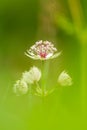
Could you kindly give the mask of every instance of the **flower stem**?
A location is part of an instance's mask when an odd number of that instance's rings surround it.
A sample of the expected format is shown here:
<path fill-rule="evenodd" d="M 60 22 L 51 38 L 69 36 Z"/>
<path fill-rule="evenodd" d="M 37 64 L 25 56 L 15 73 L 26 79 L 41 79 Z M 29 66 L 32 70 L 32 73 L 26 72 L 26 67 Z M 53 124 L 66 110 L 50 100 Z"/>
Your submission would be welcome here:
<path fill-rule="evenodd" d="M 82 111 L 83 115 L 85 115 L 86 109 L 86 90 L 87 92 L 86 87 L 87 83 L 86 79 L 87 81 L 86 76 L 86 67 L 87 69 L 86 64 L 87 56 L 86 58 L 87 54 L 87 44 L 81 44 L 81 99 Z"/>
<path fill-rule="evenodd" d="M 47 82 L 48 78 L 47 80 L 49 69 L 49 61 L 42 61 L 42 86 L 43 96 L 45 96 L 45 92 L 47 88 L 46 87 Z"/>

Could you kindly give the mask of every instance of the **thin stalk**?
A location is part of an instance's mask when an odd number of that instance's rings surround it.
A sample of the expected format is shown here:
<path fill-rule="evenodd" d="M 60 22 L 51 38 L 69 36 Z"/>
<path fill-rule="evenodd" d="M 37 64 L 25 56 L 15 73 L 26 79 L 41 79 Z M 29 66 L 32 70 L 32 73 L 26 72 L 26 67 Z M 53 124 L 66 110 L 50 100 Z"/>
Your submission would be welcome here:
<path fill-rule="evenodd" d="M 42 75 L 41 87 L 42 89 L 43 95 L 44 97 L 44 61 L 42 59 L 41 63 L 41 67 Z"/>
<path fill-rule="evenodd" d="M 42 80 L 41 84 L 42 82 L 41 86 L 43 93 L 43 98 L 45 95 L 45 93 L 47 89 L 47 85 L 46 87 L 48 79 L 49 67 L 49 61 L 42 61 L 42 65 L 41 63 L 42 69 Z"/>
<path fill-rule="evenodd" d="M 42 94 L 42 90 L 38 82 L 36 81 L 35 83 L 37 88 L 36 89 L 38 97 L 39 96 L 43 95 Z"/>
<path fill-rule="evenodd" d="M 35 83 L 38 88 L 40 88 L 40 86 L 38 82 L 36 81 Z"/>
<path fill-rule="evenodd" d="M 87 53 L 86 55 L 87 48 L 86 50 L 87 45 L 86 41 L 84 42 L 82 38 L 81 40 L 81 36 L 80 33 L 82 30 L 84 21 L 84 17 L 82 7 L 80 1 L 81 0 L 68 0 L 68 2 L 70 9 L 74 24 L 76 28 L 76 32 L 77 38 L 78 39 L 80 44 L 81 44 L 81 56 L 80 54 L 81 64 L 80 62 L 81 66 L 81 91 L 80 89 L 81 93 L 81 106 L 83 117 L 84 117 L 86 110 L 86 90 L 87 92 L 86 87 L 86 59 Z"/>
<path fill-rule="evenodd" d="M 83 11 L 81 5 L 80 0 L 68 0 L 68 2 L 70 10 L 73 20 L 74 24 L 76 28 L 77 33 L 79 32 L 79 28 L 80 30 L 83 25 L 84 20 Z"/>
<path fill-rule="evenodd" d="M 33 106 L 32 101 L 32 87 L 33 86 L 29 85 L 29 92 L 28 99 L 29 109 L 32 109 L 32 104 Z"/>
<path fill-rule="evenodd" d="M 85 115 L 86 109 L 86 89 L 87 85 L 86 72 L 87 68 L 86 64 L 87 56 L 87 44 L 81 44 L 81 106 L 82 104 L 81 108 L 82 106 L 82 111 L 83 115 Z"/>

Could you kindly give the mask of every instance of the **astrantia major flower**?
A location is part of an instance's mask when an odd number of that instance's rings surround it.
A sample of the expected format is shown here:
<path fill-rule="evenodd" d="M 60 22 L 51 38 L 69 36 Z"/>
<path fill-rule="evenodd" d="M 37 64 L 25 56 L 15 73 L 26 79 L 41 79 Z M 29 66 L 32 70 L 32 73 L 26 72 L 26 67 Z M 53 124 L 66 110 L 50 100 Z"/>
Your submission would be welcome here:
<path fill-rule="evenodd" d="M 25 82 L 29 84 L 33 84 L 34 82 L 38 82 L 40 80 L 41 76 L 41 72 L 37 67 L 33 66 L 30 70 L 23 73 L 22 78 Z"/>
<path fill-rule="evenodd" d="M 58 83 L 62 86 L 71 86 L 72 84 L 72 79 L 66 71 L 64 71 L 59 75 L 58 79 Z"/>
<path fill-rule="evenodd" d="M 41 40 L 37 42 L 32 46 L 31 46 L 29 50 L 26 50 L 28 51 L 24 54 L 31 58 L 35 60 L 41 59 L 39 60 L 45 60 L 52 59 L 57 57 L 62 53 L 58 52 L 57 51 L 57 50 L 52 43 L 48 41 L 43 41 Z"/>
<path fill-rule="evenodd" d="M 15 84 L 14 85 L 13 89 L 14 93 L 18 94 L 16 95 L 26 94 L 28 91 L 28 86 L 26 82 L 21 79 L 22 80 L 17 80 Z"/>

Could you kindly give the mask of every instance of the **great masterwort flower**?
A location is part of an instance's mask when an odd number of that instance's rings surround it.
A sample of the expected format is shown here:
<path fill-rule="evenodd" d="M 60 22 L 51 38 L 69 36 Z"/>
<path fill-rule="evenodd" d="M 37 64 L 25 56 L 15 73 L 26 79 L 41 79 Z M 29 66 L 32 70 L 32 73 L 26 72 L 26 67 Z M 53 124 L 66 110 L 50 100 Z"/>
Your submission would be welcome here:
<path fill-rule="evenodd" d="M 35 60 L 41 59 L 39 60 L 45 60 L 52 59 L 58 57 L 61 53 L 62 52 L 57 52 L 57 50 L 52 43 L 48 41 L 43 41 L 41 40 L 37 42 L 32 46 L 31 46 L 29 50 L 28 49 L 26 53 L 25 51 L 25 55 L 26 55 L 31 58 Z"/>

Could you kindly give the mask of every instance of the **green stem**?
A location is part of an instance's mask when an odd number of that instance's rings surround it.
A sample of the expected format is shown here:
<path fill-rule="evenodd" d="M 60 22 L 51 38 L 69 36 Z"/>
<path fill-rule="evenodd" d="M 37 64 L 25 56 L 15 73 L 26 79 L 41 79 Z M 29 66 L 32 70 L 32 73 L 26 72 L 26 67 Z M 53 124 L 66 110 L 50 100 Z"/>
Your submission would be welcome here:
<path fill-rule="evenodd" d="M 40 86 L 38 82 L 36 81 L 35 83 L 38 88 L 40 88 Z"/>
<path fill-rule="evenodd" d="M 37 87 L 36 89 L 38 96 L 41 96 L 42 94 L 42 90 L 38 82 L 35 82 L 35 83 Z"/>
<path fill-rule="evenodd" d="M 86 53 L 87 49 L 87 44 L 83 44 L 85 43 L 81 44 L 81 100 L 82 104 L 81 102 L 82 107 L 82 111 L 83 115 L 85 115 L 86 109 L 86 88 L 87 82 L 86 79 L 87 81 L 86 76 L 86 67 L 87 69 L 86 64 L 87 56 L 86 58 L 87 54 L 86 55 L 87 51 Z"/>
<path fill-rule="evenodd" d="M 32 106 L 32 86 L 30 84 L 29 89 L 30 87 L 28 98 L 28 102 L 30 109 Z"/>
<path fill-rule="evenodd" d="M 47 88 L 46 84 L 47 84 L 48 77 L 49 67 L 49 61 L 42 61 L 42 86 L 43 96 L 45 96 L 45 92 Z"/>
<path fill-rule="evenodd" d="M 80 32 L 82 32 L 83 25 L 84 19 L 83 11 L 82 8 L 80 0 L 68 0 L 69 5 L 71 13 L 74 23 L 74 24 L 76 28 L 76 34 L 79 41 L 81 45 L 81 56 L 80 54 L 81 58 L 81 64 L 80 62 L 81 66 L 81 103 L 82 113 L 84 117 L 86 110 L 86 90 L 87 92 L 86 87 L 86 59 L 87 61 L 86 55 L 87 57 L 86 52 L 87 54 L 86 50 L 87 51 L 86 47 L 87 49 L 87 41 L 83 41 L 85 40 L 81 38 Z M 74 7 L 76 8 L 73 8 Z"/>

